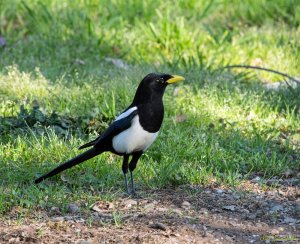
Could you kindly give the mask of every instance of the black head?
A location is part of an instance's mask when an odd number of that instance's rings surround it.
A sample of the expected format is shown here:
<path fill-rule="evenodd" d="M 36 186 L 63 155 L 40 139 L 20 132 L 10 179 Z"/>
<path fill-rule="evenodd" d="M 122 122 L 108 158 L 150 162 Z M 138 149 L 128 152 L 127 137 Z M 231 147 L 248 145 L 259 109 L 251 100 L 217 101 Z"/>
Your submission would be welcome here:
<path fill-rule="evenodd" d="M 151 73 L 144 77 L 144 78 L 141 83 L 141 85 L 147 86 L 150 88 L 159 89 L 164 88 L 169 84 L 174 83 L 179 81 L 184 80 L 184 78 L 180 76 L 167 74 L 161 73 Z"/>
<path fill-rule="evenodd" d="M 184 80 L 184 77 L 180 76 L 161 73 L 151 73 L 144 77 L 144 78 L 141 82 L 136 92 L 135 96 L 134 101 L 137 102 L 137 100 L 142 100 L 144 101 L 148 99 L 153 99 L 157 97 L 161 97 L 162 98 L 164 92 L 167 85 L 178 82 Z"/>

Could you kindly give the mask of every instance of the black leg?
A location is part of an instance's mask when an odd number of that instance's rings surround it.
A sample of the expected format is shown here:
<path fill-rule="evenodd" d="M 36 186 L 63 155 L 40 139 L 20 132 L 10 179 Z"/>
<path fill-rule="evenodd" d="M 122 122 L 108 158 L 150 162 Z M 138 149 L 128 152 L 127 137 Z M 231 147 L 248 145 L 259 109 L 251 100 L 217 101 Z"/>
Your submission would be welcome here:
<path fill-rule="evenodd" d="M 130 195 L 130 193 L 128 187 L 128 183 L 127 174 L 124 174 L 125 185 L 125 189 L 127 194 Z"/>
<path fill-rule="evenodd" d="M 132 195 L 135 195 L 134 179 L 133 178 L 133 171 L 130 171 L 131 181 L 131 182 Z"/>
<path fill-rule="evenodd" d="M 125 188 L 128 195 L 130 194 L 128 188 L 128 182 L 127 178 L 128 168 L 128 163 L 129 155 L 124 155 L 123 159 L 122 168 L 124 176 L 125 184 Z"/>
<path fill-rule="evenodd" d="M 135 152 L 132 156 L 131 163 L 130 161 L 129 168 L 131 176 L 131 183 L 132 191 L 132 195 L 135 195 L 134 181 L 133 176 L 133 172 L 136 167 L 137 163 L 143 152 L 142 151 L 140 152 Z"/>

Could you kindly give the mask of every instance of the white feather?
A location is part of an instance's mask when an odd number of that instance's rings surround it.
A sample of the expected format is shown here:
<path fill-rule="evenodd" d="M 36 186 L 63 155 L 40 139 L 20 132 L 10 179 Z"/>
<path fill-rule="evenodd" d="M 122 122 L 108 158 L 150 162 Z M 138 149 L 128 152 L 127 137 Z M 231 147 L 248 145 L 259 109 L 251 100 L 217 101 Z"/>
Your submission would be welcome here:
<path fill-rule="evenodd" d="M 135 106 L 131 108 L 126 111 L 118 116 L 115 120 L 116 121 L 126 117 L 132 113 L 133 111 L 137 110 L 137 107 Z"/>
<path fill-rule="evenodd" d="M 154 133 L 152 133 L 145 131 L 142 127 L 139 122 L 139 117 L 137 114 L 133 119 L 130 127 L 126 130 L 114 137 L 112 141 L 114 150 L 115 150 L 120 153 L 124 153 L 129 154 L 136 151 L 146 151 L 149 146 L 153 143 L 156 138 L 158 134 L 158 132 Z"/>

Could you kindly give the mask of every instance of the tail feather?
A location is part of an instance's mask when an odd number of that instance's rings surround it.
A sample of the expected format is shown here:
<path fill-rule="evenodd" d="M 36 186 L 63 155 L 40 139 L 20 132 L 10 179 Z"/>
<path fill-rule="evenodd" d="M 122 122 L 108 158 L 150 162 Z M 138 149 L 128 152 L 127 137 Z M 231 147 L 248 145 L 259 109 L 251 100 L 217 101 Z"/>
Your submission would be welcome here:
<path fill-rule="evenodd" d="M 60 165 L 59 166 L 48 173 L 43 175 L 37 179 L 35 181 L 36 184 L 40 183 L 42 181 L 59 173 L 78 164 L 83 162 L 96 156 L 102 153 L 103 151 L 98 150 L 94 148 L 92 148 L 90 149 L 70 160 Z"/>
<path fill-rule="evenodd" d="M 98 140 L 94 140 L 92 141 L 87 143 L 79 147 L 78 149 L 82 149 L 93 146 L 94 144 L 95 146 L 95 142 Z"/>

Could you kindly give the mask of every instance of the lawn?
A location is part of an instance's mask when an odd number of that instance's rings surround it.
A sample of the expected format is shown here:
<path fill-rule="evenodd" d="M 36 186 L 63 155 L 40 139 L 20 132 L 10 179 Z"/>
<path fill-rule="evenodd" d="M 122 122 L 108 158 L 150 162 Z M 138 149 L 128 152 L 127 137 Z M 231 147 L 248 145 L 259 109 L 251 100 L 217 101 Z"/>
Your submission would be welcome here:
<path fill-rule="evenodd" d="M 0 214 L 4 216 L 16 206 L 24 210 L 20 218 L 36 209 L 51 209 L 54 205 L 65 211 L 68 202 L 85 201 L 87 210 L 91 204 L 100 199 L 112 199 L 115 195 L 124 191 L 120 157 L 105 153 L 44 182 L 37 186 L 32 183 L 35 178 L 53 168 L 58 164 L 78 154 L 78 146 L 97 136 L 130 102 L 141 79 L 150 72 L 163 72 L 185 76 L 186 81 L 168 88 L 164 97 L 165 119 L 158 139 L 142 157 L 134 173 L 141 192 L 146 189 L 161 189 L 168 186 L 197 185 L 207 186 L 213 183 L 235 187 L 254 175 L 267 179 L 285 177 L 287 171 L 298 173 L 300 165 L 300 88 L 267 89 L 266 83 L 285 82 L 283 78 L 267 72 L 236 69 L 222 69 L 225 65 L 244 64 L 271 68 L 288 74 L 293 77 L 300 77 L 300 2 L 296 0 L 217 1 L 185 1 L 133 0 L 127 1 L 85 0 L 63 1 L 56 0 L 38 1 L 5 0 L 0 2 L 0 81 Z"/>

